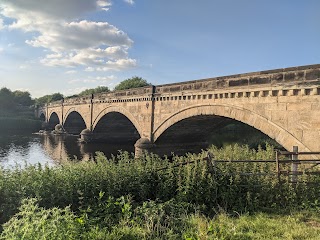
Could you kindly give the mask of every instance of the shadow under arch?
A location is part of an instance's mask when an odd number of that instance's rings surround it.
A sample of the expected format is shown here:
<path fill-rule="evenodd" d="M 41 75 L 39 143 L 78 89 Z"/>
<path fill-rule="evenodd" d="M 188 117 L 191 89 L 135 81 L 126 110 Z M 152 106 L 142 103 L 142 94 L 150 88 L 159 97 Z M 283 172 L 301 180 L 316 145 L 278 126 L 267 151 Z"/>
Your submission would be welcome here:
<path fill-rule="evenodd" d="M 208 116 L 208 115 L 226 118 L 233 119 L 248 125 L 260 131 L 265 134 L 288 150 L 292 150 L 292 146 L 298 146 L 301 151 L 309 151 L 311 150 L 307 147 L 289 132 L 275 123 L 264 117 L 250 110 L 243 108 L 230 105 L 224 105 L 196 105 L 185 108 L 181 110 L 170 116 L 161 123 L 155 130 L 153 134 L 155 143 L 165 131 L 175 124 L 185 119 L 203 115 L 204 116 Z"/>
<path fill-rule="evenodd" d="M 46 121 L 46 118 L 44 113 L 42 112 L 39 117 L 40 120 L 44 122 Z"/>
<path fill-rule="evenodd" d="M 48 124 L 49 129 L 52 130 L 54 129 L 56 125 L 60 123 L 60 120 L 57 113 L 56 112 L 52 112 L 50 115 L 49 119 Z"/>
<path fill-rule="evenodd" d="M 117 111 L 108 111 L 99 118 L 99 120 L 94 125 L 93 131 L 93 135 L 94 141 L 99 142 L 103 142 L 113 144 L 124 144 L 133 145 L 141 136 L 138 129 L 137 129 L 135 124 L 124 114 Z"/>
<path fill-rule="evenodd" d="M 68 112 L 68 113 L 64 122 L 64 129 L 67 133 L 71 134 L 78 135 L 80 134 L 82 130 L 86 129 L 86 124 L 83 118 L 79 112 L 73 110 L 73 111 Z"/>
<path fill-rule="evenodd" d="M 133 125 L 138 132 L 141 137 L 142 135 L 142 129 L 139 123 L 135 117 L 127 110 L 124 108 L 116 106 L 109 106 L 101 111 L 93 121 L 92 126 L 93 132 L 96 127 L 99 121 L 106 115 L 113 112 L 119 113 L 126 117 Z"/>

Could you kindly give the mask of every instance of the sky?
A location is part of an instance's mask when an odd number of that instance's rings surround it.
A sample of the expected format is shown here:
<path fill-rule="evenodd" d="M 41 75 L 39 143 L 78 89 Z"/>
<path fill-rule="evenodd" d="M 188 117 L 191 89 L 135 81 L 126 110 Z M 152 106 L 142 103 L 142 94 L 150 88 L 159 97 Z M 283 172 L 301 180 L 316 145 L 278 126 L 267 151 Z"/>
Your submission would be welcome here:
<path fill-rule="evenodd" d="M 320 0 L 149 0 L 0 0 L 0 88 L 5 87 L 15 90 L 29 91 L 34 98 L 60 91 L 66 96 L 78 93 L 85 89 L 101 86 L 107 86 L 111 89 L 125 79 L 135 76 L 139 76 L 156 85 L 272 69 L 320 63 Z"/>

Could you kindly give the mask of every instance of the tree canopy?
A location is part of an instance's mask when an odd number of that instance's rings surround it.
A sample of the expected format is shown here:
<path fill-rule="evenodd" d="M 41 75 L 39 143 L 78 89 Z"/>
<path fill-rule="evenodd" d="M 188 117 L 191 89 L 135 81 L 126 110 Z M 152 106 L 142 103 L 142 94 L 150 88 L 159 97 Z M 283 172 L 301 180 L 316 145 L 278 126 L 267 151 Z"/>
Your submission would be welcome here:
<path fill-rule="evenodd" d="M 44 97 L 36 98 L 35 100 L 36 104 L 42 106 L 46 104 L 47 103 L 54 101 L 62 100 L 65 97 L 60 93 L 53 93 L 55 94 L 48 95 L 42 96 Z"/>
<path fill-rule="evenodd" d="M 118 84 L 115 88 L 115 90 L 122 90 L 141 87 L 152 85 L 149 83 L 144 79 L 140 77 L 135 76 L 135 77 L 130 78 L 123 81 Z"/>
<path fill-rule="evenodd" d="M 18 106 L 26 106 L 26 107 L 30 106 L 34 104 L 34 102 L 31 97 L 29 92 L 17 90 L 13 92 L 10 89 L 6 88 L 1 88 L 0 91 L 0 107 L 4 109 L 7 108 L 13 109 L 17 107 Z"/>
<path fill-rule="evenodd" d="M 79 93 L 78 96 L 83 96 L 92 94 L 104 92 L 108 92 L 110 91 L 108 87 L 106 86 L 98 86 L 98 87 L 90 89 L 87 89 Z"/>

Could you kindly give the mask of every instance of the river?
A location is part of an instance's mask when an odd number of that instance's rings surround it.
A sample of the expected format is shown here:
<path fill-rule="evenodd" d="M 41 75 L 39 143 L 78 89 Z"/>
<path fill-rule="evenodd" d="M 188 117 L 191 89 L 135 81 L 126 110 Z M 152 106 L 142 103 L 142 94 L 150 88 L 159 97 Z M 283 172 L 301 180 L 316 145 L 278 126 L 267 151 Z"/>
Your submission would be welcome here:
<path fill-rule="evenodd" d="M 89 144 L 84 144 L 79 142 L 77 136 L 64 136 L 44 135 L 22 134 L 5 135 L 1 134 L 0 137 L 0 166 L 7 168 L 12 168 L 18 165 L 23 167 L 27 164 L 39 164 L 37 163 L 45 164 L 52 166 L 59 164 L 62 160 L 81 161 L 92 159 L 97 151 L 103 152 L 108 158 L 113 154 L 117 154 L 118 150 L 121 149 L 133 152 L 135 147 L 131 146 L 103 144 L 101 143 Z"/>

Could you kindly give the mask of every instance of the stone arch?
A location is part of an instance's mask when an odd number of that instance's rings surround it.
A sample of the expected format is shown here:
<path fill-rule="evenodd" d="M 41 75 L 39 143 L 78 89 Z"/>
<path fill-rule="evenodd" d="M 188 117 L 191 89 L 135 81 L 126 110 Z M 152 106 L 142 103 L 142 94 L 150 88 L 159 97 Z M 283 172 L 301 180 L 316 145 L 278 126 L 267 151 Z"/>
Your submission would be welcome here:
<path fill-rule="evenodd" d="M 39 118 L 41 121 L 45 122 L 46 121 L 46 117 L 44 112 L 41 112 Z"/>
<path fill-rule="evenodd" d="M 60 120 L 59 116 L 56 112 L 52 111 L 49 115 L 50 117 L 48 119 L 49 128 L 54 129 L 56 125 L 61 123 L 61 118 Z"/>
<path fill-rule="evenodd" d="M 93 134 L 93 138 L 97 141 L 112 144 L 121 144 L 133 146 L 136 141 L 141 138 L 141 134 L 140 134 L 138 129 L 135 124 L 131 119 L 135 119 L 130 116 L 125 114 L 123 109 L 116 107 L 108 108 L 101 112 L 100 116 L 97 118 L 98 120 L 94 122 L 94 127 L 92 132 Z M 121 109 L 121 111 L 118 110 Z"/>
<path fill-rule="evenodd" d="M 66 115 L 63 125 L 65 130 L 67 133 L 79 135 L 81 132 L 83 130 L 87 128 L 86 123 L 84 119 L 81 114 L 77 111 L 73 110 L 69 110 Z"/>
<path fill-rule="evenodd" d="M 129 119 L 129 120 L 134 126 L 137 130 L 141 137 L 142 135 L 142 129 L 139 123 L 135 117 L 127 110 L 124 108 L 116 106 L 111 106 L 102 110 L 93 121 L 92 126 L 93 131 L 96 127 L 96 126 L 102 117 L 103 117 L 107 114 L 113 112 L 121 113 L 123 115 L 127 118 Z"/>
<path fill-rule="evenodd" d="M 198 105 L 192 106 L 182 109 L 170 116 L 161 123 L 155 130 L 153 134 L 154 138 L 154 142 L 169 128 L 180 121 L 194 116 L 203 115 L 214 115 L 227 118 L 233 119 L 251 126 L 259 130 L 270 137 L 276 141 L 288 150 L 292 150 L 292 146 L 298 146 L 301 151 L 309 151 L 311 150 L 289 132 L 288 131 L 265 117 L 258 114 L 248 109 L 241 107 L 224 104 L 219 105 Z"/>
<path fill-rule="evenodd" d="M 52 116 L 55 114 L 58 116 L 59 122 L 60 124 L 62 121 L 60 114 L 61 115 L 60 113 L 59 115 L 59 111 L 55 111 L 53 110 L 49 112 L 47 120 L 49 122 Z"/>

